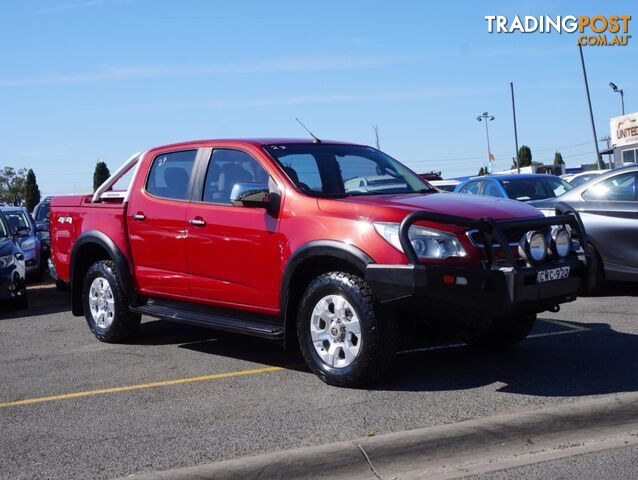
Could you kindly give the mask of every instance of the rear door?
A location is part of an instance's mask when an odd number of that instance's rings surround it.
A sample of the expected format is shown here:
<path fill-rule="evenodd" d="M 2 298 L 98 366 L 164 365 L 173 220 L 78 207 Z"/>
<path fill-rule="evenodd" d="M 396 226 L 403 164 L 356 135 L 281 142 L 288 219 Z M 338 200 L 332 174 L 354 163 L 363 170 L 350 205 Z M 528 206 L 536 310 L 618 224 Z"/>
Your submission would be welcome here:
<path fill-rule="evenodd" d="M 182 298 L 189 295 L 189 289 L 186 256 L 186 218 L 187 206 L 192 194 L 193 173 L 198 149 L 156 152 L 148 170 L 148 174 L 141 189 L 133 192 L 127 209 L 130 246 L 136 278 L 140 290 L 144 295 Z"/>
<path fill-rule="evenodd" d="M 235 183 L 255 183 L 267 185 L 273 181 L 263 164 L 248 152 L 237 148 L 214 148 L 208 161 L 202 163 L 198 198 L 194 198 L 187 211 L 188 231 L 187 247 L 188 269 L 190 273 L 190 296 L 197 301 L 214 305 L 252 309 L 274 314 L 279 309 L 278 240 L 277 219 L 269 214 L 265 208 L 252 208 L 232 206 L 230 200 L 231 189 Z"/>

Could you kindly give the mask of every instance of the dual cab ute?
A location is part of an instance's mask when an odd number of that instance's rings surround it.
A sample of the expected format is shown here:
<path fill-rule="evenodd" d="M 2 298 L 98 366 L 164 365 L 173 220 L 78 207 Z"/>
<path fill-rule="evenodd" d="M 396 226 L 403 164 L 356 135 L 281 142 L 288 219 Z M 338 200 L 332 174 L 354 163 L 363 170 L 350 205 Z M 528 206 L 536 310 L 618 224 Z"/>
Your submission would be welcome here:
<path fill-rule="evenodd" d="M 372 147 L 345 143 L 282 139 L 197 141 L 160 147 L 135 155 L 91 196 L 54 197 L 51 207 L 51 246 L 54 271 L 59 279 L 70 284 L 73 314 L 84 316 L 97 339 L 108 342 L 128 341 L 137 331 L 141 314 L 283 341 L 287 347 L 299 347 L 310 369 L 330 385 L 361 386 L 375 381 L 388 370 L 399 339 L 425 324 L 452 327 L 469 344 L 490 347 L 508 347 L 527 337 L 538 313 L 558 309 L 561 303 L 572 301 L 591 281 L 592 261 L 578 216 L 572 215 L 545 217 L 535 208 L 510 200 L 439 192 L 391 157 Z M 129 177 L 130 181 L 123 189 L 117 187 Z"/>

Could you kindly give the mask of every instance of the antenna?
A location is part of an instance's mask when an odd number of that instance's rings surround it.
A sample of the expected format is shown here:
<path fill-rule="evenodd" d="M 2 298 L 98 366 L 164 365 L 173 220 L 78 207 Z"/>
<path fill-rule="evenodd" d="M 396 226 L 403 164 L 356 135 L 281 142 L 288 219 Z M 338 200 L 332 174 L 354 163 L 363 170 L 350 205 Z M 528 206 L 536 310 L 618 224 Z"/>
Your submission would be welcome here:
<path fill-rule="evenodd" d="M 296 117 L 296 121 L 308 132 L 313 139 L 313 143 L 321 143 L 321 140 L 317 137 L 302 123 L 300 119 Z"/>

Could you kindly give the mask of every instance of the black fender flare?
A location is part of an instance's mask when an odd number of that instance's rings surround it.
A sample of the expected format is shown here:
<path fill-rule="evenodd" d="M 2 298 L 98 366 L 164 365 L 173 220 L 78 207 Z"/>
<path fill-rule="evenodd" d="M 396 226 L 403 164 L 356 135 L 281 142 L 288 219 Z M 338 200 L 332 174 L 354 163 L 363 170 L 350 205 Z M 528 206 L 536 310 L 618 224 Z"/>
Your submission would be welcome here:
<path fill-rule="evenodd" d="M 82 292 L 83 278 L 80 278 L 77 266 L 77 262 L 78 254 L 83 246 L 89 244 L 97 245 L 104 249 L 116 266 L 123 284 L 122 287 L 126 292 L 133 293 L 133 282 L 128 260 L 112 239 L 102 232 L 95 230 L 90 230 L 81 234 L 74 243 L 71 251 L 70 262 L 70 277 L 72 308 L 73 315 L 79 316 L 83 316 Z"/>
<path fill-rule="evenodd" d="M 285 332 L 288 332 L 289 325 L 287 325 L 289 297 L 292 279 L 296 271 L 304 262 L 310 258 L 319 256 L 330 257 L 345 261 L 352 264 L 364 273 L 367 265 L 374 263 L 373 259 L 362 250 L 355 246 L 342 241 L 330 240 L 315 240 L 304 244 L 297 248 L 288 260 L 284 269 L 280 286 L 280 305 L 281 313 L 284 323 Z"/>

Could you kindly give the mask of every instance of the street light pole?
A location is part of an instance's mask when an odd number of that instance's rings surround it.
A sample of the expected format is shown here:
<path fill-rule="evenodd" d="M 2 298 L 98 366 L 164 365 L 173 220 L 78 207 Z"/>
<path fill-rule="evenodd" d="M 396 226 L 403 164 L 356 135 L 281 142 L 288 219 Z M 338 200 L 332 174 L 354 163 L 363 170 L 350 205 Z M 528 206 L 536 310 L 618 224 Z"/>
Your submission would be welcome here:
<path fill-rule="evenodd" d="M 605 168 L 605 166 L 601 156 L 598 144 L 598 137 L 597 137 L 590 95 L 587 76 L 582 49 L 582 45 L 579 44 L 579 49 L 582 68 L 583 72 L 586 91 L 589 108 L 591 124 L 592 126 L 594 141 L 595 146 L 597 155 L 597 161 L 598 165 L 601 170 Z"/>
<path fill-rule="evenodd" d="M 513 84 L 514 83 L 510 82 L 511 94 L 512 103 L 513 117 L 514 130 L 515 144 L 516 152 L 515 156 L 517 168 L 517 173 L 521 174 L 520 173 L 520 166 L 518 153 L 519 151 L 517 134 L 517 130 L 516 113 L 515 108 L 514 91 Z"/>
<path fill-rule="evenodd" d="M 620 94 L 621 98 L 622 115 L 624 116 L 625 115 L 624 98 L 624 93 L 623 89 L 619 89 L 613 82 L 609 82 L 609 84 L 613 91 Z"/>
<path fill-rule="evenodd" d="M 492 162 L 491 158 L 492 158 L 490 146 L 488 122 L 492 121 L 496 118 L 485 111 L 483 114 L 476 117 L 477 121 L 481 122 L 482 120 L 485 124 L 487 144 L 488 156 L 488 173 L 491 174 L 492 172 Z"/>

